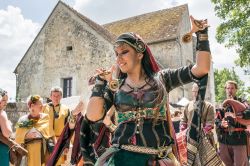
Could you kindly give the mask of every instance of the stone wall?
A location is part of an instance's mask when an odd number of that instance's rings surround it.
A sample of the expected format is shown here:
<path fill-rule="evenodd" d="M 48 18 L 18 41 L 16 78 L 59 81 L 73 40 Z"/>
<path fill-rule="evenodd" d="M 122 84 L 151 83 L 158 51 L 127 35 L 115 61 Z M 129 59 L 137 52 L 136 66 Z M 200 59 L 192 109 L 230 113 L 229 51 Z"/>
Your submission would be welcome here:
<path fill-rule="evenodd" d="M 6 108 L 5 110 L 7 114 L 8 118 L 12 123 L 12 128 L 14 132 L 15 130 L 15 125 L 18 120 L 20 117 L 29 113 L 28 108 L 26 104 L 27 103 L 23 103 L 19 102 L 21 103 L 8 103 Z"/>
<path fill-rule="evenodd" d="M 96 68 L 105 67 L 111 67 L 111 58 L 114 58 L 113 46 L 112 46 L 111 41 L 107 41 L 104 37 L 91 28 L 88 24 L 75 15 L 72 11 L 68 10 L 65 6 L 61 5 L 52 14 L 40 32 L 23 59 L 17 70 L 18 76 L 17 82 L 18 86 L 17 90 L 19 101 L 23 101 L 31 94 L 38 94 L 44 97 L 48 97 L 50 88 L 53 86 L 62 86 L 62 79 L 65 78 L 72 77 L 72 85 L 73 83 L 72 95 L 82 95 L 88 98 L 90 91 L 88 88 L 88 80 L 90 76 L 94 74 Z M 72 47 L 72 50 L 67 50 L 68 46 Z"/>

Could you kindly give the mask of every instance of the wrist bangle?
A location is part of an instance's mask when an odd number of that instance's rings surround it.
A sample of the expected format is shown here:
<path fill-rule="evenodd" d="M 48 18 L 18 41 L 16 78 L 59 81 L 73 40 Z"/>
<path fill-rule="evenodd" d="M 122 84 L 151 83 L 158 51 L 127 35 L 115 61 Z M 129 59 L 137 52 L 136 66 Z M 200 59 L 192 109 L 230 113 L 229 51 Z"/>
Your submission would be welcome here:
<path fill-rule="evenodd" d="M 199 37 L 199 41 L 204 41 L 208 40 L 208 34 L 199 34 L 198 39 Z"/>
<path fill-rule="evenodd" d="M 104 90 L 106 86 L 105 84 L 103 85 L 96 85 L 93 87 L 91 97 L 103 97 L 104 95 Z"/>
<path fill-rule="evenodd" d="M 196 48 L 197 51 L 205 51 L 210 52 L 210 48 L 208 38 L 208 27 L 205 28 L 205 29 L 198 31 L 195 33 L 197 37 L 197 41 Z"/>
<path fill-rule="evenodd" d="M 91 97 L 103 97 L 104 95 L 104 90 L 107 84 L 107 82 L 108 81 L 104 80 L 98 76 L 96 78 L 94 87 L 92 88 L 92 92 Z"/>
<path fill-rule="evenodd" d="M 102 85 L 107 83 L 107 81 L 103 79 L 98 75 L 97 77 L 96 75 L 95 85 Z"/>

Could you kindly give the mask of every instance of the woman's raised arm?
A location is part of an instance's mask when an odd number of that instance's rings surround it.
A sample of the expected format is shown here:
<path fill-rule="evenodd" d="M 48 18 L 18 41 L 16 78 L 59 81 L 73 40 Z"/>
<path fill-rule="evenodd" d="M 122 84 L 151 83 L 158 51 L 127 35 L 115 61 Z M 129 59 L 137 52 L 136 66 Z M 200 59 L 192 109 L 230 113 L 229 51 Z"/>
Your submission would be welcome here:
<path fill-rule="evenodd" d="M 195 20 L 191 15 L 190 17 L 192 24 L 192 26 L 191 33 L 195 33 L 197 37 L 197 41 L 196 48 L 197 52 L 196 59 L 196 63 L 193 67 L 191 71 L 193 75 L 199 78 L 205 75 L 209 72 L 210 68 L 211 61 L 211 57 L 209 44 L 208 37 L 208 27 L 207 20 L 199 20 L 201 21 Z"/>

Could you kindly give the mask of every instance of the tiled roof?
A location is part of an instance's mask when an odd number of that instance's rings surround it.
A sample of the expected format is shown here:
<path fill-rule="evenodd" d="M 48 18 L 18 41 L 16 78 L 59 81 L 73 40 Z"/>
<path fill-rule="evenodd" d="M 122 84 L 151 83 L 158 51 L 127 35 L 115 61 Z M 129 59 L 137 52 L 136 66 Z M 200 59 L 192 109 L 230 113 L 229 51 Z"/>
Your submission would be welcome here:
<path fill-rule="evenodd" d="M 175 37 L 178 35 L 179 27 L 179 23 L 181 19 L 184 12 L 188 10 L 188 8 L 187 3 L 183 5 L 167 9 L 157 11 L 140 15 L 125 19 L 110 23 L 103 25 L 104 27 L 112 33 L 118 36 L 122 33 L 127 32 L 133 32 L 137 33 L 147 42 L 151 42 L 170 39 Z"/>

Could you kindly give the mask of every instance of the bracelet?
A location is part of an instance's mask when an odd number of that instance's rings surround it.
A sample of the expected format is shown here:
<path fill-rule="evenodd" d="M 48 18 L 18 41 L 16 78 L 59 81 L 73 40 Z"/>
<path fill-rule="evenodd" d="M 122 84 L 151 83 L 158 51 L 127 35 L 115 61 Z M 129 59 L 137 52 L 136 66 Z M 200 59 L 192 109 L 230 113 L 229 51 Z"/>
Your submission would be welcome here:
<path fill-rule="evenodd" d="M 104 96 L 104 92 L 106 85 L 101 85 L 103 86 L 98 85 L 96 85 L 92 88 L 92 92 L 91 97 L 103 97 Z"/>
<path fill-rule="evenodd" d="M 208 34 L 199 34 L 199 41 L 203 41 L 208 40 Z"/>
<path fill-rule="evenodd" d="M 97 77 L 96 75 L 95 84 L 96 85 L 100 85 L 107 84 L 107 81 L 103 79 L 98 75 Z"/>
<path fill-rule="evenodd" d="M 205 51 L 210 52 L 210 48 L 208 38 L 208 33 L 207 35 L 208 31 L 208 27 L 207 27 L 203 30 L 198 31 L 194 34 L 196 34 L 197 38 L 196 50 L 199 51 Z"/>
<path fill-rule="evenodd" d="M 107 82 L 108 81 L 104 80 L 98 76 L 97 76 L 95 81 L 95 85 L 92 89 L 92 92 L 91 97 L 103 97 L 104 95 L 104 90 L 107 84 Z"/>
<path fill-rule="evenodd" d="M 196 50 L 199 51 L 205 51 L 210 52 L 209 40 L 208 42 L 208 40 L 204 41 L 201 41 L 197 43 Z"/>

